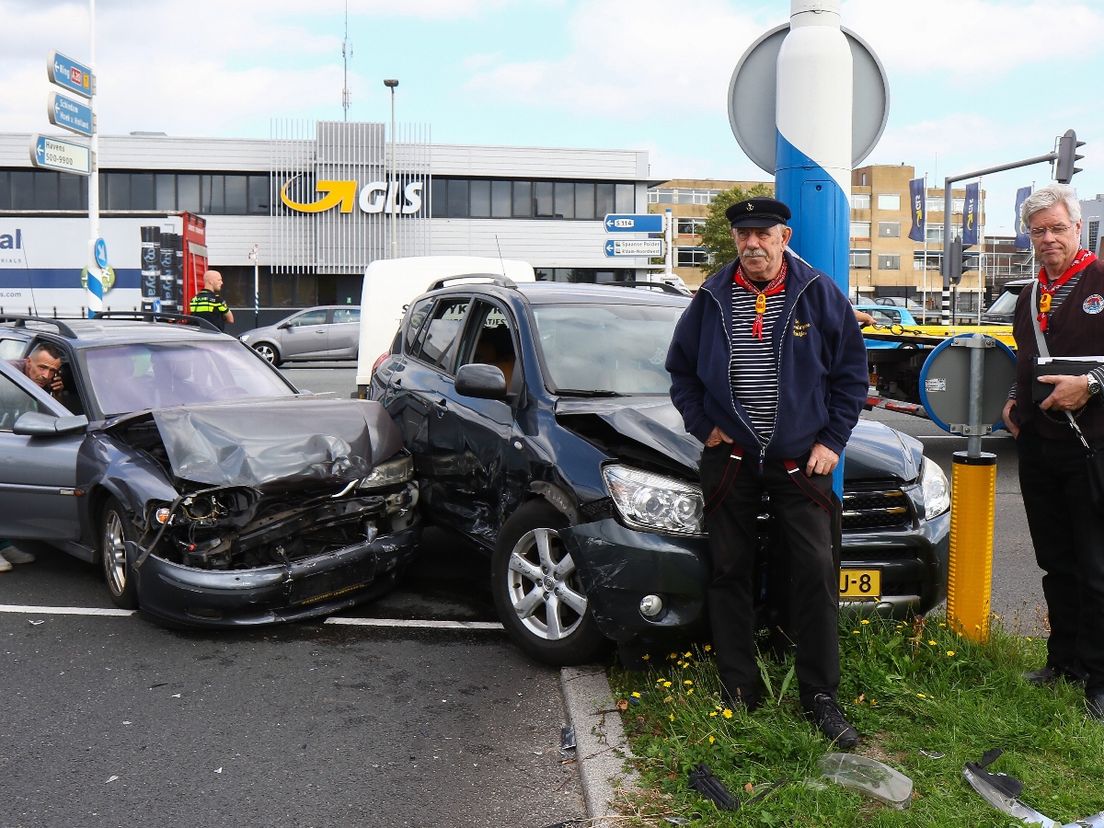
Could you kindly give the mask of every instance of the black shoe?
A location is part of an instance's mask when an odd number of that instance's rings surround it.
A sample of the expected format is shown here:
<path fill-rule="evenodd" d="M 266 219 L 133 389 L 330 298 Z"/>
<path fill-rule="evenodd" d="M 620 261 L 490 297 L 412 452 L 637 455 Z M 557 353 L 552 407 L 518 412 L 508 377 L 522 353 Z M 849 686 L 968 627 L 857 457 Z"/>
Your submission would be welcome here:
<path fill-rule="evenodd" d="M 1061 679 L 1074 683 L 1084 683 L 1085 677 L 1076 671 L 1065 668 L 1048 665 L 1038 669 L 1022 674 L 1024 680 L 1036 686 L 1050 686 L 1055 684 Z"/>
<path fill-rule="evenodd" d="M 1086 695 L 1086 703 L 1087 713 L 1089 717 L 1100 721 L 1104 721 L 1104 691 L 1100 691 Z"/>
<path fill-rule="evenodd" d="M 840 748 L 847 749 L 853 748 L 859 741 L 859 733 L 847 720 L 834 699 L 826 693 L 819 693 L 814 696 L 811 710 L 806 710 L 805 715 L 825 736 Z"/>

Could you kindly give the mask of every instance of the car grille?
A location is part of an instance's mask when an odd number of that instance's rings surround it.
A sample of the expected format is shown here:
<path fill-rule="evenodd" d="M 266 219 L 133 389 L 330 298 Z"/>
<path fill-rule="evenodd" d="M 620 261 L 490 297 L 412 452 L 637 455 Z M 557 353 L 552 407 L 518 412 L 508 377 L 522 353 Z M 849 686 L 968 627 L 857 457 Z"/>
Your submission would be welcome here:
<path fill-rule="evenodd" d="M 591 522 L 608 518 L 613 517 L 615 513 L 612 498 L 604 498 L 584 504 L 579 507 L 580 520 L 583 522 Z"/>
<path fill-rule="evenodd" d="M 906 528 L 912 525 L 914 517 L 910 498 L 898 487 L 875 483 L 870 485 L 845 490 L 843 500 L 842 527 L 844 531 L 885 528 Z"/>

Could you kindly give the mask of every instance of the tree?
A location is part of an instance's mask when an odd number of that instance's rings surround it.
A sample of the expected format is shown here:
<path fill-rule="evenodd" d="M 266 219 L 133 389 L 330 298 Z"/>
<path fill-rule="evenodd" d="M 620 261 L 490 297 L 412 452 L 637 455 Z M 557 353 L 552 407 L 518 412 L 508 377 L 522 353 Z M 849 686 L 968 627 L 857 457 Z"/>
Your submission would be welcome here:
<path fill-rule="evenodd" d="M 737 252 L 730 225 L 725 213 L 729 206 L 745 199 L 757 197 L 773 197 L 773 187 L 768 184 L 757 184 L 748 189 L 737 187 L 721 192 L 710 204 L 708 216 L 701 232 L 702 246 L 710 252 L 710 260 L 700 267 L 707 275 L 712 273 L 725 263 L 736 258 Z"/>

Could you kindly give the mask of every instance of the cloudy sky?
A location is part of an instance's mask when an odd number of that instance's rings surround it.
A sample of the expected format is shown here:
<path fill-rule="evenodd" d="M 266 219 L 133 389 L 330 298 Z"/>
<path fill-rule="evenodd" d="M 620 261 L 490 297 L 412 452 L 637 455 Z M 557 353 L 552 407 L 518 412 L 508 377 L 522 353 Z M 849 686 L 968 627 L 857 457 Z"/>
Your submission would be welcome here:
<path fill-rule="evenodd" d="M 391 99 L 381 80 L 397 77 L 396 120 L 429 126 L 433 142 L 563 147 L 647 149 L 653 177 L 766 178 L 742 152 L 729 127 L 726 96 L 731 75 L 744 50 L 766 30 L 789 20 L 790 0 L 347 0 L 142 0 L 95 0 L 97 108 L 101 135 L 146 130 L 185 136 L 269 137 L 273 119 L 343 119 L 342 88 L 350 89 L 349 120 L 389 121 Z M 1072 181 L 1084 198 L 1104 192 L 1104 110 L 1097 87 L 1104 74 L 1104 3 L 1092 0 L 1058 3 L 1033 0 L 842 0 L 842 23 L 866 41 L 885 66 L 890 85 L 890 114 L 885 132 L 865 163 L 910 164 L 935 187 L 945 178 L 1048 153 L 1059 135 L 1072 127 L 1085 143 L 1083 169 Z M 0 0 L 1 123 L 3 131 L 48 132 L 46 60 L 53 48 L 81 62 L 91 60 L 88 0 Z M 1049 181 L 1050 166 L 1043 164 L 985 177 L 989 233 L 1011 232 L 1015 188 Z M 343 66 L 347 8 L 350 56 Z"/>

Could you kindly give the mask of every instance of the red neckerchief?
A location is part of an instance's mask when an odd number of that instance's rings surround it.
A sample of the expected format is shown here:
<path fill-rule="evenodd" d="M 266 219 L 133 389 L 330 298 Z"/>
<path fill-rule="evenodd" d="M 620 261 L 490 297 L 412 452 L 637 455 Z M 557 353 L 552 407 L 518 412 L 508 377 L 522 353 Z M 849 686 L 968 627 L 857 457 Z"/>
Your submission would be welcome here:
<path fill-rule="evenodd" d="M 765 288 L 760 289 L 744 276 L 741 266 L 737 266 L 733 276 L 734 283 L 756 295 L 755 308 L 756 317 L 752 327 L 752 334 L 761 340 L 763 329 L 763 318 L 766 308 L 766 297 L 781 293 L 785 288 L 784 282 L 787 272 L 787 265 L 784 257 L 778 275 L 767 284 Z"/>
<path fill-rule="evenodd" d="M 1073 277 L 1097 260 L 1097 256 L 1086 249 L 1080 249 L 1069 267 L 1058 279 L 1051 283 L 1047 276 L 1045 268 L 1041 268 L 1038 276 L 1040 291 L 1038 306 L 1038 319 L 1041 332 L 1046 332 L 1053 294 Z"/>

